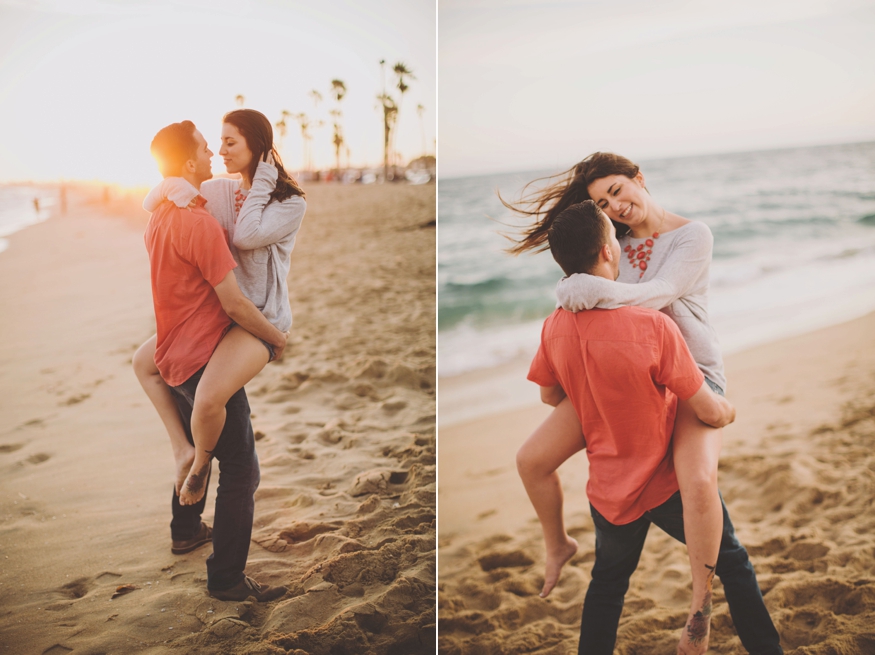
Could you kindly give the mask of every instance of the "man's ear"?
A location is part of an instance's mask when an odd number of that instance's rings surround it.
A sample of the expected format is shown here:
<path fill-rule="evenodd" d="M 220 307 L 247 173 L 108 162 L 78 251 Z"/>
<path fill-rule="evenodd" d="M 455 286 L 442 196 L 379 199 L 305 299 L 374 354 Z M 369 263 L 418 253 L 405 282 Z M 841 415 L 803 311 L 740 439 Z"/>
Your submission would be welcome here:
<path fill-rule="evenodd" d="M 614 256 L 610 244 L 606 243 L 601 246 L 600 253 L 600 258 L 607 262 L 613 262 Z"/>
<path fill-rule="evenodd" d="M 196 172 L 196 164 L 195 160 L 188 159 L 185 164 L 183 168 L 184 172 L 186 172 L 190 174 Z"/>

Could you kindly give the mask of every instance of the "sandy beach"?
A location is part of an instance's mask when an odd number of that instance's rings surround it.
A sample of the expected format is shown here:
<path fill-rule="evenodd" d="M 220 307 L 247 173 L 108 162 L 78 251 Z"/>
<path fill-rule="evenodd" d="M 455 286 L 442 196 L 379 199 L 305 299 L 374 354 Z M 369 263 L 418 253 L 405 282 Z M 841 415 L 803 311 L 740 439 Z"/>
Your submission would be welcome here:
<path fill-rule="evenodd" d="M 434 653 L 435 635 L 435 185 L 339 186 L 307 185 L 309 207 L 292 259 L 289 283 L 294 325 L 283 361 L 269 365 L 247 386 L 262 471 L 247 573 L 261 581 L 290 587 L 284 599 L 268 604 L 216 601 L 205 593 L 207 545 L 182 557 L 171 554 L 169 528 L 173 465 L 167 436 L 130 368 L 131 354 L 154 331 L 148 261 L 141 236 L 147 219 L 136 194 L 101 204 L 99 194 L 71 194 L 69 212 L 9 236 L 9 249 L 0 254 L 0 388 L 3 400 L 0 444 L 0 653 L 58 655 L 64 653 Z M 211 521 L 216 469 L 204 519 Z"/>
<path fill-rule="evenodd" d="M 728 356 L 728 397 L 736 405 L 739 419 L 725 430 L 720 469 L 720 487 L 740 537 L 750 554 L 787 655 L 857 655 L 875 652 L 875 341 L 875 313 L 859 319 Z M 496 415 L 440 425 L 439 652 L 449 655 L 465 653 L 522 653 L 563 654 L 576 652 L 582 604 L 594 556 L 594 535 L 585 494 L 587 462 L 582 452 L 561 467 L 569 532 L 582 544 L 548 600 L 537 597 L 543 581 L 543 545 L 537 520 L 515 471 L 514 455 L 519 446 L 550 409 L 536 404 L 537 388 L 531 384 L 531 402 Z M 620 626 L 616 652 L 625 655 L 662 655 L 674 652 L 689 606 L 690 575 L 685 548 L 654 527 L 650 532 L 638 569 L 633 576 Z M 440 397 L 456 398 L 464 388 L 479 386 L 481 395 L 492 383 L 504 393 L 517 393 L 502 380 L 509 375 L 525 377 L 528 361 L 499 368 L 491 381 L 488 370 L 439 381 Z M 709 652 L 737 655 L 744 653 L 717 581 Z"/>

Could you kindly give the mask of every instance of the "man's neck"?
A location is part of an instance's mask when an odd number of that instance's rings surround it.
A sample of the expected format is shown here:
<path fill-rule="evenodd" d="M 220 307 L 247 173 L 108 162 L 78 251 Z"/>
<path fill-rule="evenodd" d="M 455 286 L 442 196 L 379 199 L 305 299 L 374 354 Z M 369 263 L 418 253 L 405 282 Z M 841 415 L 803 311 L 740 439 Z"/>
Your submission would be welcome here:
<path fill-rule="evenodd" d="M 198 178 L 191 174 L 182 174 L 181 177 L 187 181 L 199 191 L 201 184 L 202 180 L 198 179 Z"/>
<path fill-rule="evenodd" d="M 614 271 L 611 267 L 609 262 L 600 259 L 599 263 L 588 273 L 591 275 L 604 278 L 613 281 L 617 278 Z"/>

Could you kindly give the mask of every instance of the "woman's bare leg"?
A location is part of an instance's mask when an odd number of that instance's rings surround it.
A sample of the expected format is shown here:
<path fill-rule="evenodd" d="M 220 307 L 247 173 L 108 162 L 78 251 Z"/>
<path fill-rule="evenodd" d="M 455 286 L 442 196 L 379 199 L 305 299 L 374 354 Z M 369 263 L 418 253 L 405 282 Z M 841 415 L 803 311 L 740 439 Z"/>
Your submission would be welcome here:
<path fill-rule="evenodd" d="M 188 440 L 183 423 L 169 388 L 161 377 L 154 360 L 156 349 L 157 336 L 153 336 L 139 347 L 132 360 L 133 368 L 141 385 L 155 407 L 169 435 L 176 466 L 175 489 L 178 494 L 195 458 L 195 449 Z"/>
<path fill-rule="evenodd" d="M 206 367 L 196 390 L 191 423 L 195 449 L 195 457 L 191 469 L 179 494 L 180 504 L 189 505 L 196 503 L 203 497 L 213 451 L 225 424 L 226 414 L 225 406 L 233 394 L 251 380 L 269 361 L 269 352 L 262 342 L 244 329 L 236 325 L 222 339 Z"/>
<path fill-rule="evenodd" d="M 711 603 L 711 583 L 714 575 L 723 529 L 723 513 L 717 485 L 718 460 L 722 443 L 722 430 L 710 427 L 701 422 L 687 403 L 679 402 L 673 437 L 674 463 L 684 509 L 684 529 L 693 582 L 693 592 L 691 610 L 678 647 L 678 653 L 699 655 L 707 651 L 710 631 Z"/>
<path fill-rule="evenodd" d="M 539 596 L 546 598 L 558 580 L 562 567 L 577 551 L 578 543 L 568 535 L 565 529 L 563 514 L 563 494 L 557 470 L 562 463 L 586 447 L 580 424 L 571 402 L 566 397 L 526 441 L 517 453 L 517 469 L 541 523 L 546 547 L 546 565 L 544 586 Z"/>

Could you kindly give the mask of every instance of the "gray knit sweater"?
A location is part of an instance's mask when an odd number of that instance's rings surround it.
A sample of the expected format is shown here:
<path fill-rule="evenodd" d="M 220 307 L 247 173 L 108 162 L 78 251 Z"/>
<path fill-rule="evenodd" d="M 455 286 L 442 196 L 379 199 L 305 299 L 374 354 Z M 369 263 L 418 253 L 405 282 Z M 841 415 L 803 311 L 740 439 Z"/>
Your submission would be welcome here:
<path fill-rule="evenodd" d="M 709 323 L 707 302 L 709 283 L 709 271 L 713 246 L 713 237 L 710 230 L 704 223 L 693 221 L 674 230 L 661 234 L 653 246 L 651 258 L 644 276 L 640 277 L 640 270 L 631 266 L 621 251 L 620 273 L 616 282 L 590 275 L 577 274 L 564 278 L 558 283 L 556 292 L 559 303 L 563 308 L 574 312 L 595 308 L 613 309 L 625 306 L 641 306 L 660 310 L 674 320 L 679 327 L 694 359 L 704 375 L 725 390 L 726 381 L 722 357 L 716 333 Z M 628 245 L 635 249 L 646 240 L 626 236 L 619 239 L 622 250 Z"/>
<path fill-rule="evenodd" d="M 288 294 L 287 280 L 290 266 L 290 257 L 306 208 L 306 201 L 297 195 L 280 202 L 268 202 L 275 188 L 278 173 L 276 167 L 264 162 L 260 162 L 247 197 L 240 210 L 239 215 L 235 215 L 235 195 L 240 186 L 238 180 L 219 178 L 203 182 L 199 193 L 207 200 L 206 208 L 229 233 L 231 253 L 239 265 L 235 272 L 238 284 L 243 292 L 276 328 L 282 331 L 288 331 L 293 323 Z M 144 208 L 151 213 L 165 198 L 184 208 L 197 194 L 197 190 L 182 178 L 166 178 L 144 199 Z"/>

